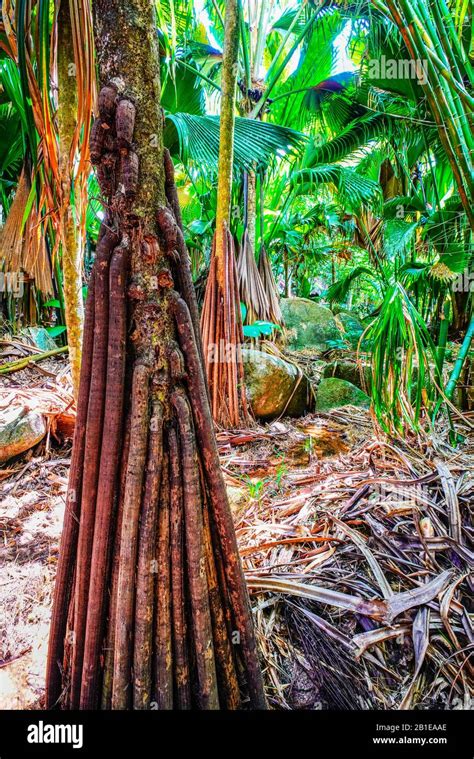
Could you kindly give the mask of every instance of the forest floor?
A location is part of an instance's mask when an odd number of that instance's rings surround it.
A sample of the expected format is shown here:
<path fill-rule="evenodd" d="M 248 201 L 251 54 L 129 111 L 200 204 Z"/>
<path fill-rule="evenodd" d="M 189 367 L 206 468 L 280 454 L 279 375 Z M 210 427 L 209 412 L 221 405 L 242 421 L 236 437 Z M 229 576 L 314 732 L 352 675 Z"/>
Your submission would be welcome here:
<path fill-rule="evenodd" d="M 279 709 L 358 708 L 471 708 L 474 634 L 468 604 L 473 592 L 469 572 L 474 559 L 469 515 L 474 501 L 474 438 L 471 427 L 462 428 L 465 443 L 454 451 L 442 431 L 426 439 L 389 443 L 376 436 L 368 411 L 347 407 L 329 412 L 218 434 L 219 447 L 255 619 L 269 704 Z M 33 708 L 41 706 L 52 593 L 65 500 L 71 443 L 55 439 L 55 412 L 49 409 L 50 432 L 36 447 L 0 468 L 0 708 Z M 65 359 L 53 359 L 1 378 L 0 399 L 26 404 L 45 393 L 59 392 L 65 410 L 69 391 Z"/>

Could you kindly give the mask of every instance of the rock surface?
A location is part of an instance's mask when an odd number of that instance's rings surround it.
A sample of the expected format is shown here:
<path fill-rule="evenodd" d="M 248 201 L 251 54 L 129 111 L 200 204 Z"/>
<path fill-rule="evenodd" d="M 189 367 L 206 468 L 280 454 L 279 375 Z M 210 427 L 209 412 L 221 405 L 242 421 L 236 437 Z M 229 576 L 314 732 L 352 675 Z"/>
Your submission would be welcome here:
<path fill-rule="evenodd" d="M 357 387 L 351 383 L 345 380 L 333 377 L 322 379 L 317 388 L 316 403 L 316 411 L 327 411 L 342 406 L 351 405 L 364 408 L 368 408 L 370 404 L 370 400 L 368 396 Z"/>
<path fill-rule="evenodd" d="M 331 347 L 331 341 L 337 341 L 341 339 L 341 334 L 333 314 L 328 308 L 305 298 L 287 298 L 280 301 L 288 339 L 288 347 L 293 350 L 313 349 L 319 351 L 324 351 Z"/>
<path fill-rule="evenodd" d="M 345 380 L 351 383 L 360 389 L 364 390 L 370 387 L 370 380 L 371 376 L 370 367 L 366 364 L 361 367 L 354 361 L 342 360 L 335 360 L 326 364 L 322 373 L 322 378 L 328 378 L 333 377 Z M 364 388 L 362 379 L 366 387 Z"/>
<path fill-rule="evenodd" d="M 255 415 L 262 419 L 271 419 L 277 417 L 284 412 L 289 416 L 301 416 L 307 408 L 309 388 L 307 379 L 303 375 L 298 384 L 298 370 L 294 365 L 277 356 L 253 349 L 243 348 L 242 353 L 244 365 L 247 396 L 249 402 Z"/>
<path fill-rule="evenodd" d="M 35 445 L 43 438 L 46 433 L 46 423 L 43 415 L 24 407 L 15 406 L 11 409 L 3 412 L 0 424 L 0 463 L 7 461 L 13 457 L 31 448 Z"/>

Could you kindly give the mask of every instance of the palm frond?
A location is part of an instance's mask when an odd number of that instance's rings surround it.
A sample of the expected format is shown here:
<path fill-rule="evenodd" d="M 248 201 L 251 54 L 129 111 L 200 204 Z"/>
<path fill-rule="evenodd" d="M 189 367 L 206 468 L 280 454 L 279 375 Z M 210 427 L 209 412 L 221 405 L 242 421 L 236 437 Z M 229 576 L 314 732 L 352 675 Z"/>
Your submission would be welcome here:
<path fill-rule="evenodd" d="M 378 183 L 360 174 L 356 170 L 338 165 L 327 164 L 307 169 L 303 169 L 295 173 L 292 179 L 293 184 L 300 194 L 311 194 L 319 184 L 331 183 L 337 190 L 341 200 L 351 207 L 356 208 L 361 205 L 376 204 L 381 200 L 381 190 Z"/>
<path fill-rule="evenodd" d="M 350 125 L 332 140 L 321 145 L 313 145 L 307 154 L 305 161 L 307 166 L 311 167 L 320 164 L 336 162 L 346 158 L 372 141 L 378 139 L 383 136 L 388 137 L 392 130 L 392 121 L 386 113 L 375 113 L 360 119 Z"/>
<path fill-rule="evenodd" d="M 366 338 L 372 346 L 371 357 L 372 379 L 371 387 L 373 407 L 378 421 L 384 431 L 389 434 L 401 433 L 407 428 L 418 432 L 423 413 L 428 414 L 431 410 L 437 394 L 436 385 L 441 386 L 436 349 L 426 325 L 401 283 L 395 283 L 387 291 L 379 313 L 366 332 Z"/>
<path fill-rule="evenodd" d="M 175 64 L 175 75 L 166 77 L 161 93 L 161 104 L 165 111 L 171 113 L 184 112 L 196 115 L 205 115 L 205 93 L 203 85 L 203 80 L 193 71 L 186 67 L 184 61 L 177 60 Z"/>
<path fill-rule="evenodd" d="M 427 214 L 426 205 L 422 198 L 415 195 L 405 196 L 400 196 L 400 195 L 389 199 L 384 203 L 383 212 L 384 219 L 404 219 L 417 213 Z"/>
<path fill-rule="evenodd" d="M 360 265 L 355 267 L 340 279 L 332 284 L 328 289 L 326 295 L 327 298 L 330 303 L 343 303 L 345 302 L 350 291 L 356 281 L 364 277 L 366 278 L 375 285 L 376 281 L 374 278 L 374 270 L 364 265 Z"/>
<path fill-rule="evenodd" d="M 206 174 L 213 175 L 217 172 L 220 121 L 218 116 L 199 116 L 186 113 L 167 114 L 164 140 L 172 155 L 178 155 L 185 164 L 192 163 Z M 306 136 L 293 130 L 273 124 L 237 117 L 235 121 L 234 152 L 234 167 L 239 170 L 254 169 L 267 166 L 271 158 L 277 155 L 282 156 L 292 151 L 301 149 L 307 140 Z"/>

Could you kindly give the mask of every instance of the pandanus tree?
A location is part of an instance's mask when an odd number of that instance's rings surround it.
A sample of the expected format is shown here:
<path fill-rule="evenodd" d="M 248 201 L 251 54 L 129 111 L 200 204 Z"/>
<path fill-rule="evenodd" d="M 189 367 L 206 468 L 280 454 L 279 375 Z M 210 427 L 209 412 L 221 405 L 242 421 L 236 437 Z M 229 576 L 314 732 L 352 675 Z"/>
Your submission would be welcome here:
<path fill-rule="evenodd" d="M 216 445 L 204 371 L 197 310 L 170 157 L 163 149 L 163 121 L 160 106 L 159 56 L 154 5 L 146 0 L 95 0 L 95 37 L 100 82 L 99 113 L 91 135 L 91 158 L 95 164 L 106 209 L 88 296 L 77 418 L 65 515 L 55 590 L 47 669 L 47 705 L 69 708 L 148 708 L 153 701 L 161 708 L 239 708 L 245 696 L 256 709 L 266 707 L 250 610 Z"/>

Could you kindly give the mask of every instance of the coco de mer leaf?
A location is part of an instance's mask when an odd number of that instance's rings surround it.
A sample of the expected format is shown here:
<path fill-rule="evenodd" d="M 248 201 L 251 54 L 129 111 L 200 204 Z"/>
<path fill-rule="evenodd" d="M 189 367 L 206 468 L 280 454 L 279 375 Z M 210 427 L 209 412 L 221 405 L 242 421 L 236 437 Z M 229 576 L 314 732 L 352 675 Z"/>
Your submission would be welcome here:
<path fill-rule="evenodd" d="M 302 583 L 274 576 L 258 577 L 251 575 L 247 575 L 247 586 L 252 589 L 286 593 L 331 605 L 366 616 L 389 625 L 395 618 L 408 609 L 425 604 L 433 600 L 447 585 L 452 575 L 451 570 L 447 570 L 425 585 L 393 596 L 389 599 L 382 600 L 378 599 L 369 600 L 361 597 L 335 591 L 324 587 Z"/>

